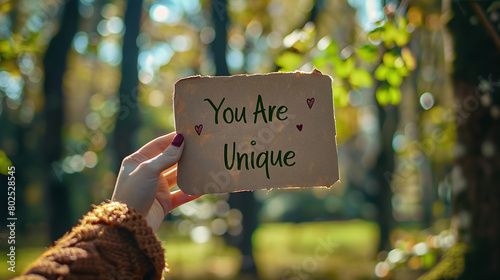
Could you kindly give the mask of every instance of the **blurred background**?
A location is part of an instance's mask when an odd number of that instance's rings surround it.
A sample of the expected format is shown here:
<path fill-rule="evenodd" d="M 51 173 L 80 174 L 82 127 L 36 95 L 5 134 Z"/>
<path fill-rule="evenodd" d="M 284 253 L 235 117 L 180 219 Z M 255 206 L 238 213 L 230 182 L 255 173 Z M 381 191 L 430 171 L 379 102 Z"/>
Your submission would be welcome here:
<path fill-rule="evenodd" d="M 15 166 L 16 198 L 16 274 L 2 268 L 0 278 L 5 279 L 17 274 L 82 217 L 93 205 L 110 198 L 121 160 L 151 139 L 174 130 L 172 103 L 173 83 L 190 75 L 225 75 L 318 69 L 334 78 L 333 87 L 341 180 L 330 189 L 266 190 L 233 194 L 209 195 L 171 211 L 158 234 L 164 245 L 171 272 L 166 279 L 416 279 L 427 272 L 423 279 L 498 279 L 500 266 L 500 205 L 499 108 L 500 1 L 367 0 L 51 0 L 0 0 L 0 164 L 2 183 L 7 186 L 8 166 Z M 1 247 L 7 251 L 7 204 L 2 203 Z M 8 258 L 3 250 L 0 259 L 3 267 Z M 3 190 L 0 195 L 7 202 L 7 192 Z"/>

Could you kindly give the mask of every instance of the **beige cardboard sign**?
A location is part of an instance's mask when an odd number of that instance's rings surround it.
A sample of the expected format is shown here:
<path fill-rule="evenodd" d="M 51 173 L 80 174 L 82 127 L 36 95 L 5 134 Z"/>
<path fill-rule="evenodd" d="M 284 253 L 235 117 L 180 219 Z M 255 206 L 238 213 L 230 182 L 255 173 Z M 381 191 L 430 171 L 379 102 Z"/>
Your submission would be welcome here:
<path fill-rule="evenodd" d="M 174 96 L 175 130 L 185 136 L 185 144 L 183 154 L 178 164 L 178 185 L 185 193 L 192 194 L 220 193 L 247 190 L 300 187 L 331 186 L 339 179 L 332 87 L 332 78 L 315 70 L 311 73 L 278 73 L 221 77 L 205 77 L 195 76 L 179 80 L 175 85 Z"/>

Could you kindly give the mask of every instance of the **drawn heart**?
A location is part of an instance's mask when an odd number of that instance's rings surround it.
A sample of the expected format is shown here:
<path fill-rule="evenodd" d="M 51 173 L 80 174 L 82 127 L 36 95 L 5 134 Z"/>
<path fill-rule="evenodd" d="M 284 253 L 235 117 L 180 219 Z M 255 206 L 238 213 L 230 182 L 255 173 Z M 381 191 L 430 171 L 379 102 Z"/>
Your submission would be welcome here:
<path fill-rule="evenodd" d="M 201 134 L 203 127 L 203 125 L 201 124 L 199 125 L 195 125 L 195 130 L 199 136 Z"/>
<path fill-rule="evenodd" d="M 296 125 L 297 129 L 300 131 L 302 131 L 303 126 L 301 123 L 300 125 Z"/>
<path fill-rule="evenodd" d="M 313 98 L 308 98 L 307 101 L 307 103 L 310 109 L 311 109 L 315 101 L 315 99 Z"/>

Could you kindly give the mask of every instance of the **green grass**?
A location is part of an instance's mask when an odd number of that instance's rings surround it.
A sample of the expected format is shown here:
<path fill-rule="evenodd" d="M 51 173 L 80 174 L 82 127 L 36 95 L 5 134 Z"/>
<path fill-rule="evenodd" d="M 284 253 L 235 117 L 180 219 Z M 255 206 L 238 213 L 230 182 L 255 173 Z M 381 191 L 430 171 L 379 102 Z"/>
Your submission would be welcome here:
<path fill-rule="evenodd" d="M 378 246 L 379 231 L 376 224 L 358 220 L 351 221 L 317 222 L 294 224 L 286 223 L 262 224 L 253 235 L 254 255 L 260 279 L 282 279 L 285 275 L 292 279 L 368 279 L 372 278 Z M 162 232 L 160 239 L 166 251 L 166 257 L 171 271 L 166 279 L 238 279 L 241 260 L 241 254 L 237 249 L 226 245 L 222 237 L 212 237 L 208 242 L 201 244 L 194 243 L 187 237 Z M 19 248 L 16 252 L 16 273 L 12 273 L 5 268 L 0 270 L 0 279 L 8 279 L 20 273 L 35 259 L 43 252 L 44 248 Z M 0 260 L 5 265 L 7 260 L 6 253 L 2 252 Z"/>
<path fill-rule="evenodd" d="M 379 230 L 375 224 L 364 221 L 355 220 L 351 221 L 321 222 L 295 224 L 264 224 L 254 233 L 254 254 L 261 279 L 281 279 L 285 276 L 297 279 L 319 279 L 323 278 L 334 279 L 367 279 L 372 277 L 375 263 L 374 258 L 377 253 L 378 247 Z"/>
<path fill-rule="evenodd" d="M 2 251 L 0 255 L 0 263 L 2 263 L 2 269 L 0 269 L 0 279 L 9 279 L 13 277 L 21 274 L 29 265 L 32 262 L 45 251 L 46 248 L 35 247 L 35 248 L 30 247 L 26 248 L 16 248 L 16 263 L 15 272 L 12 272 L 7 269 L 11 266 L 7 262 L 9 258 L 5 255 L 9 252 Z"/>
<path fill-rule="evenodd" d="M 171 271 L 168 275 L 167 279 L 236 279 L 239 272 L 241 260 L 241 254 L 237 249 L 226 245 L 224 240 L 220 237 L 214 237 L 206 243 L 198 244 L 193 242 L 188 238 L 179 238 L 170 238 L 164 239 L 163 245 L 165 249 L 167 262 Z"/>

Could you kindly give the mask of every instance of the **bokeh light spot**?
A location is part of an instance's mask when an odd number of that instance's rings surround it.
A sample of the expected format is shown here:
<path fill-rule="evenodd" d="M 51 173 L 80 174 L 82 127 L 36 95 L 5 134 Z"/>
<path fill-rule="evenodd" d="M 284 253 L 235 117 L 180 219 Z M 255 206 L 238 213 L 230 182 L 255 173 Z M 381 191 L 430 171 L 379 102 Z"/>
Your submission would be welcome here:
<path fill-rule="evenodd" d="M 151 106 L 156 107 L 163 105 L 164 101 L 164 95 L 161 91 L 157 90 L 154 90 L 150 92 L 148 96 L 148 101 Z"/>
<path fill-rule="evenodd" d="M 419 256 L 423 256 L 423 255 L 427 254 L 428 250 L 428 247 L 426 243 L 422 242 L 421 242 L 417 244 L 412 249 L 415 254 Z"/>
<path fill-rule="evenodd" d="M 230 69 L 234 71 L 240 70 L 243 66 L 244 62 L 244 56 L 242 52 L 237 50 L 231 50 L 233 51 L 229 51 L 227 55 L 227 62 Z"/>
<path fill-rule="evenodd" d="M 377 264 L 375 268 L 375 275 L 380 278 L 383 278 L 387 276 L 390 271 L 390 265 L 385 262 L 381 262 Z"/>
<path fill-rule="evenodd" d="M 101 119 L 98 113 L 93 112 L 89 114 L 88 114 L 85 119 L 85 122 L 88 128 L 94 130 L 98 129 L 101 123 Z"/>
<path fill-rule="evenodd" d="M 396 135 L 393 139 L 392 144 L 393 150 L 399 153 L 403 152 L 407 147 L 408 145 L 408 140 L 406 136 L 402 135 Z"/>
<path fill-rule="evenodd" d="M 154 77 L 154 75 L 151 71 L 142 69 L 139 72 L 139 80 L 144 84 L 149 84 L 153 81 Z"/>
<path fill-rule="evenodd" d="M 172 46 L 174 50 L 179 52 L 183 52 L 187 51 L 191 49 L 192 45 L 191 39 L 189 37 L 182 35 L 181 35 L 174 37 L 174 39 L 172 41 Z"/>
<path fill-rule="evenodd" d="M 88 36 L 86 32 L 80 31 L 82 32 L 79 32 L 75 35 L 73 43 L 73 46 L 77 52 L 81 54 L 86 54 L 89 41 L 89 40 Z"/>
<path fill-rule="evenodd" d="M 486 141 L 482 143 L 481 148 L 481 153 L 482 153 L 484 157 L 489 158 L 494 156 L 495 152 L 495 146 L 493 142 L 489 141 Z"/>
<path fill-rule="evenodd" d="M 161 22 L 165 22 L 167 19 L 170 12 L 166 6 L 159 4 L 155 5 L 154 4 L 150 10 L 150 16 L 154 21 Z"/>
<path fill-rule="evenodd" d="M 211 229 L 214 234 L 219 235 L 223 235 L 227 230 L 227 223 L 222 219 L 218 218 L 218 219 L 213 220 L 211 224 Z"/>
<path fill-rule="evenodd" d="M 98 48 L 98 56 L 100 60 L 109 64 L 112 66 L 117 66 L 121 63 L 122 55 L 121 46 L 117 42 L 113 41 L 104 40 L 99 43 Z"/>
<path fill-rule="evenodd" d="M 390 251 L 387 258 L 391 263 L 397 263 L 401 261 L 402 261 L 403 257 L 403 252 L 401 250 L 397 249 L 394 249 Z"/>
<path fill-rule="evenodd" d="M 426 92 L 422 94 L 420 98 L 420 103 L 423 109 L 427 110 L 431 109 L 434 105 L 434 98 L 432 94 L 428 92 Z"/>
<path fill-rule="evenodd" d="M 71 168 L 74 172 L 81 172 L 85 167 L 85 162 L 82 156 L 80 155 L 75 155 L 71 157 L 69 161 L 69 164 Z"/>
<path fill-rule="evenodd" d="M 158 22 L 162 23 L 166 23 L 170 25 L 175 25 L 181 20 L 184 13 L 184 9 L 180 5 L 178 2 L 166 2 L 161 4 L 156 4 L 152 6 L 149 13 L 152 20 Z"/>
<path fill-rule="evenodd" d="M 190 236 L 193 241 L 197 243 L 205 243 L 211 239 L 211 232 L 209 228 L 205 226 L 200 226 L 193 228 L 190 232 Z"/>
<path fill-rule="evenodd" d="M 98 158 L 96 153 L 92 151 L 88 151 L 84 153 L 83 158 L 85 163 L 85 167 L 90 168 L 94 168 L 96 165 L 98 161 Z"/>
<path fill-rule="evenodd" d="M 363 103 L 363 94 L 361 91 L 357 90 L 350 90 L 347 96 L 347 100 L 351 106 L 356 107 L 358 107 L 362 105 Z"/>
<path fill-rule="evenodd" d="M 123 31 L 124 24 L 121 18 L 117 17 L 112 17 L 107 21 L 106 26 L 109 32 L 113 34 L 118 34 Z"/>
<path fill-rule="evenodd" d="M 107 28 L 107 20 L 101 20 L 97 26 L 97 30 L 100 35 L 104 37 L 109 35 L 110 33 L 108 29 Z"/>
<path fill-rule="evenodd" d="M 192 15 L 196 14 L 200 11 L 201 7 L 200 2 L 197 0 L 185 0 L 181 1 L 178 1 L 182 3 L 184 9 L 187 13 Z"/>
<path fill-rule="evenodd" d="M 200 33 L 200 37 L 201 41 L 205 44 L 209 44 L 214 40 L 215 36 L 215 32 L 213 28 L 208 26 L 207 26 L 203 28 Z"/>

